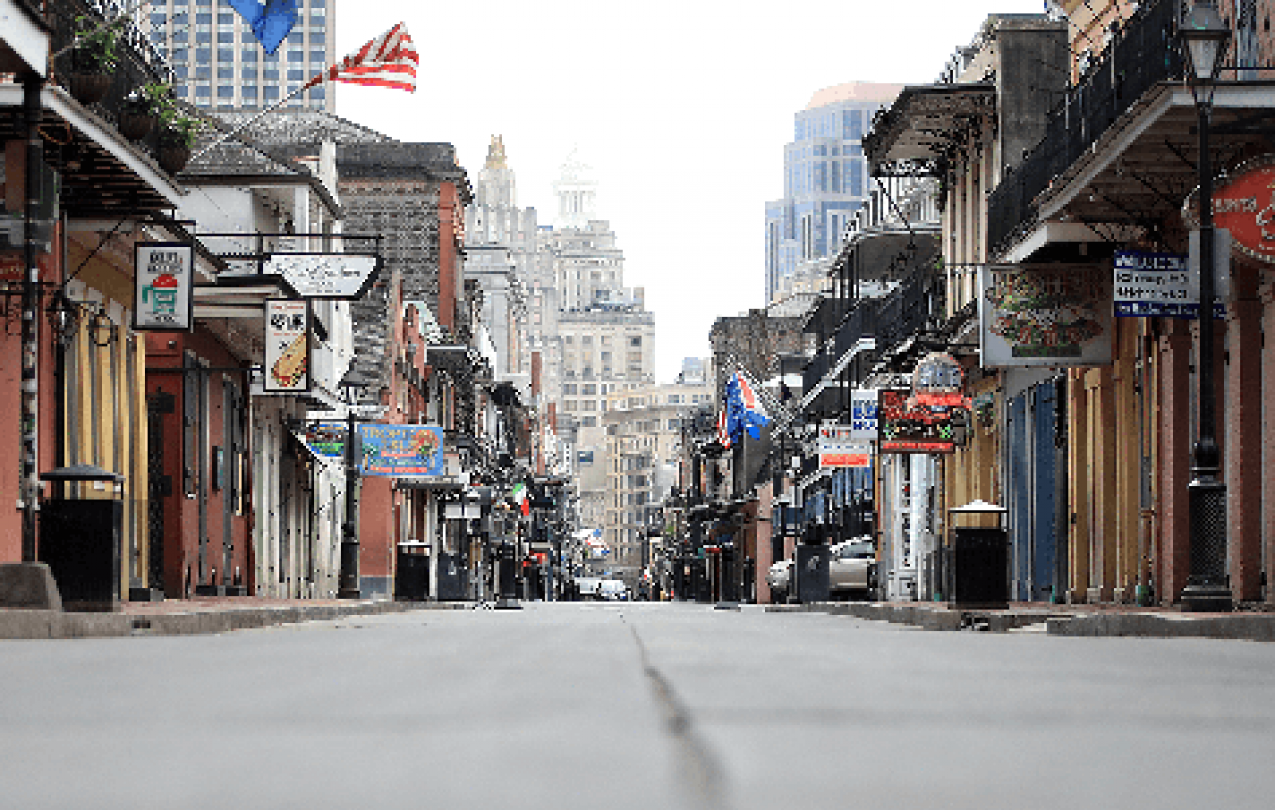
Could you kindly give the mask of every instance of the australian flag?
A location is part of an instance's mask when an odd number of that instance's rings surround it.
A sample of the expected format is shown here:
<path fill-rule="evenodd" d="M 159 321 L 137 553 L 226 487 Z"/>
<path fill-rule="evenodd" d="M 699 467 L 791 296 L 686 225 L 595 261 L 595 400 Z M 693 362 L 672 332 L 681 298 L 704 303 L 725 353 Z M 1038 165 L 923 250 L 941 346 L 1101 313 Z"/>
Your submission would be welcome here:
<path fill-rule="evenodd" d="M 761 438 L 760 429 L 768 424 L 770 420 L 762 404 L 755 394 L 750 384 L 737 370 L 727 381 L 725 391 L 726 432 L 732 441 L 740 441 L 745 430 L 752 439 L 757 440 Z"/>
<path fill-rule="evenodd" d="M 273 55 L 299 19 L 295 0 L 228 0 L 229 4 L 239 13 L 250 26 L 256 39 L 260 42 L 266 52 Z"/>

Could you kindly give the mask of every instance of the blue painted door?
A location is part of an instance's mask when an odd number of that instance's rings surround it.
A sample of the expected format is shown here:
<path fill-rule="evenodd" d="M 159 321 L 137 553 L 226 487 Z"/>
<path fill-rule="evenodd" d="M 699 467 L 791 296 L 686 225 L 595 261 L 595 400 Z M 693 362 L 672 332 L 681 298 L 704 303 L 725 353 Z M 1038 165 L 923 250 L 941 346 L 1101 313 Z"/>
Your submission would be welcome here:
<path fill-rule="evenodd" d="M 1037 385 L 1032 390 L 1032 459 L 1031 472 L 1032 486 L 1031 599 L 1046 601 L 1052 598 L 1054 590 L 1057 553 L 1056 498 L 1057 466 L 1058 455 L 1055 444 L 1056 386 L 1052 381 Z"/>
<path fill-rule="evenodd" d="M 1026 394 L 1009 399 L 1007 410 L 1008 445 L 1007 482 L 1012 579 L 1011 598 L 1015 600 L 1026 600 L 1030 598 L 1031 569 L 1030 565 L 1031 543 L 1031 479 L 1029 465 L 1029 441 Z"/>

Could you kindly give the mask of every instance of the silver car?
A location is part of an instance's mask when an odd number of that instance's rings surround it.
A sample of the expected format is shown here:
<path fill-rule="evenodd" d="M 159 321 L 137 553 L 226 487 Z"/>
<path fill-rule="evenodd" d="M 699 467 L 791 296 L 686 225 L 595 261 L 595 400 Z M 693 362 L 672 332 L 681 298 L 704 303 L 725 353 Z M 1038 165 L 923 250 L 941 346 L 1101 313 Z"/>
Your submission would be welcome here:
<path fill-rule="evenodd" d="M 829 572 L 829 591 L 834 596 L 856 596 L 869 597 L 875 587 L 876 561 L 875 547 L 870 537 L 862 536 L 833 545 L 830 549 Z"/>

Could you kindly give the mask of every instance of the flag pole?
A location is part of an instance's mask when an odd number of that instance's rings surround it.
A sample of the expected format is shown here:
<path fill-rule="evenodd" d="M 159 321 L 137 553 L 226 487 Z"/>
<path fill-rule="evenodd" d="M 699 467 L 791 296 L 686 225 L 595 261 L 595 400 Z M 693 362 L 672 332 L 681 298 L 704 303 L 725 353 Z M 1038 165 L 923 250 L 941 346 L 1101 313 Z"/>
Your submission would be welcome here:
<path fill-rule="evenodd" d="M 77 33 L 72 42 L 51 56 L 50 60 L 60 57 L 75 47 L 83 39 L 98 33 L 116 25 L 122 20 L 128 19 L 131 15 L 145 6 L 150 4 L 153 0 L 139 0 L 131 7 L 126 7 L 116 18 L 105 20 L 94 29 Z"/>
<path fill-rule="evenodd" d="M 297 95 L 314 85 L 307 83 L 294 90 L 273 105 L 260 111 L 249 119 L 227 132 L 222 132 L 220 136 L 191 156 L 190 160 L 193 161 L 254 124 L 268 114 L 281 107 Z"/>

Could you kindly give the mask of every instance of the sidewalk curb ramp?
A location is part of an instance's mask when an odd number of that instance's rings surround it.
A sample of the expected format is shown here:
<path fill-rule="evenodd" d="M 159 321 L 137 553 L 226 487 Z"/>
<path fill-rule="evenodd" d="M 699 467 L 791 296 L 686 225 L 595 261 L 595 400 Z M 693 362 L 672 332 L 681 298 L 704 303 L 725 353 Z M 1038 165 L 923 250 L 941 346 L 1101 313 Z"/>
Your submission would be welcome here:
<path fill-rule="evenodd" d="M 61 639 L 139 636 L 218 634 L 231 631 L 358 616 L 366 616 L 422 610 L 463 609 L 471 607 L 468 603 L 431 603 L 376 601 L 362 601 L 346 604 L 240 606 L 157 612 L 119 612 L 101 613 L 22 609 L 0 610 L 0 639 Z"/>

